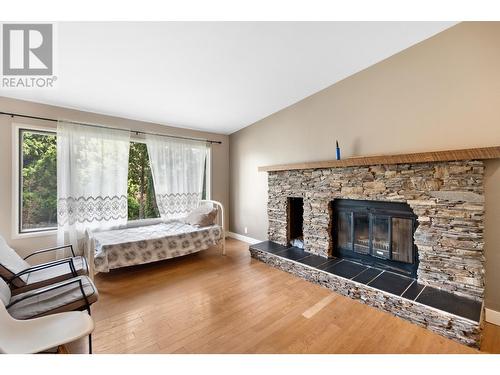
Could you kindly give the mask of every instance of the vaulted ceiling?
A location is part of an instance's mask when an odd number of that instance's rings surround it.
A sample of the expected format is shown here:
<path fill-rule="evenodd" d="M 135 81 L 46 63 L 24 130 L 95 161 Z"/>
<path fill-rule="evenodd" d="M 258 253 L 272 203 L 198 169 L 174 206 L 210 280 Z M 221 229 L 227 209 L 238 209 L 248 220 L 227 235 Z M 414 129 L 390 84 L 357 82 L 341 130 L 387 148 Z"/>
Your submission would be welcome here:
<path fill-rule="evenodd" d="M 56 87 L 51 89 L 0 89 L 0 95 L 128 118 L 219 133 L 230 134 L 417 43 L 455 24 L 450 22 L 169 22 L 104 22 L 74 23 L 56 24 L 55 73 L 57 77 Z"/>

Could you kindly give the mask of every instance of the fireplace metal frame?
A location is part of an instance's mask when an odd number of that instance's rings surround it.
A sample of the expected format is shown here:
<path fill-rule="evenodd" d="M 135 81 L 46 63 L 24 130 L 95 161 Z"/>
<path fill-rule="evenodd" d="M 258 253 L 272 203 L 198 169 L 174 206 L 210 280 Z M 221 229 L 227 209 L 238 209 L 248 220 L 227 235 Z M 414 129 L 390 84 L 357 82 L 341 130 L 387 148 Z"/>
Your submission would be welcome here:
<path fill-rule="evenodd" d="M 412 239 L 412 263 L 408 263 L 392 260 L 392 231 L 391 218 L 398 218 L 411 219 L 413 223 L 413 235 L 418 225 L 417 217 L 413 212 L 411 208 L 408 204 L 400 202 L 390 202 L 363 200 L 341 199 L 336 199 L 331 202 L 332 223 L 332 240 L 333 246 L 332 253 L 334 257 L 356 260 L 368 265 L 395 272 L 414 278 L 416 278 L 419 263 L 418 250 Z M 389 258 L 383 258 L 373 255 L 373 246 L 372 242 L 373 234 L 373 221 L 375 217 L 385 217 L 389 218 L 388 232 L 389 242 Z M 354 213 L 360 213 L 367 214 L 369 222 L 369 254 L 365 255 L 354 251 Z M 343 248 L 338 245 L 338 216 L 339 212 L 347 212 L 351 213 L 350 224 L 350 234 L 352 241 L 352 249 L 347 249 Z"/>

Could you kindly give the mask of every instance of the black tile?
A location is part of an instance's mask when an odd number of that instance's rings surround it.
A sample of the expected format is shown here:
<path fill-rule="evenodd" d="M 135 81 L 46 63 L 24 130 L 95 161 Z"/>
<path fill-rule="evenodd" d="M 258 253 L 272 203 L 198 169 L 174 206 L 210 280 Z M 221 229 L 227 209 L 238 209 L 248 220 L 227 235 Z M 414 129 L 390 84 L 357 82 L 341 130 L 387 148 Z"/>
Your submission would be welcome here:
<path fill-rule="evenodd" d="M 426 287 L 415 301 L 468 319 L 479 321 L 481 312 L 481 303 L 464 297 L 457 296 L 453 294 L 430 287 Z"/>
<path fill-rule="evenodd" d="M 316 267 L 321 270 L 325 270 L 333 265 L 342 261 L 342 259 L 340 258 L 329 258 L 326 263 L 320 265 Z"/>
<path fill-rule="evenodd" d="M 384 272 L 374 280 L 367 285 L 377 289 L 390 293 L 397 295 L 401 295 L 405 290 L 414 280 L 410 278 L 402 276 L 389 272 Z"/>
<path fill-rule="evenodd" d="M 425 286 L 416 282 L 415 282 L 409 286 L 407 290 L 406 290 L 402 296 L 403 297 L 412 300 L 414 300 L 419 294 Z"/>
<path fill-rule="evenodd" d="M 315 268 L 329 261 L 329 259 L 317 255 L 311 254 L 306 257 L 299 260 L 297 261 L 299 262 L 310 266 Z"/>
<path fill-rule="evenodd" d="M 357 275 L 363 271 L 368 268 L 368 267 L 352 262 L 344 260 L 326 268 L 325 271 L 342 277 L 350 279 Z"/>
<path fill-rule="evenodd" d="M 370 267 L 364 271 L 360 274 L 353 278 L 354 281 L 366 284 L 372 280 L 381 273 L 382 273 L 382 270 Z"/>
<path fill-rule="evenodd" d="M 250 246 L 251 248 L 264 251 L 271 253 L 275 253 L 283 251 L 289 248 L 289 246 L 284 246 L 279 244 L 272 241 L 264 241 Z"/>
<path fill-rule="evenodd" d="M 283 251 L 274 253 L 276 255 L 287 259 L 294 260 L 298 260 L 307 257 L 309 254 L 302 249 L 294 247 L 292 247 Z"/>

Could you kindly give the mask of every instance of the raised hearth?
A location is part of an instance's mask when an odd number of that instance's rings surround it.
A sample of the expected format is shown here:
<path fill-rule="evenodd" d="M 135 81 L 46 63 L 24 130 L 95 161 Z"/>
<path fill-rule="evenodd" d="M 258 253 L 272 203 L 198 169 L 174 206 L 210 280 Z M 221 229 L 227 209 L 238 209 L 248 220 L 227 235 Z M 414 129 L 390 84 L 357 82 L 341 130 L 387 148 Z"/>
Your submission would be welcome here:
<path fill-rule="evenodd" d="M 417 280 L 377 268 L 364 265 L 347 259 L 327 258 L 315 255 L 296 247 L 286 246 L 270 241 L 250 245 L 250 252 L 253 257 L 278 268 L 352 298 L 384 310 L 452 339 L 473 347 L 479 347 L 480 341 L 480 326 L 482 306 L 480 302 L 418 283 Z"/>

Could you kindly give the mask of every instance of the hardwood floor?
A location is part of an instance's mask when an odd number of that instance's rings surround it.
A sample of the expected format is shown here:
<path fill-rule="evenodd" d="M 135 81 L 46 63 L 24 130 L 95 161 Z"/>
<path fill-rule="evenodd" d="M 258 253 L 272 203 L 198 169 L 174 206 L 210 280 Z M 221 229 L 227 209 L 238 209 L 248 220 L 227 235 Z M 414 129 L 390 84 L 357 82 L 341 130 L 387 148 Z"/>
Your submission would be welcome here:
<path fill-rule="evenodd" d="M 94 305 L 93 314 L 96 324 L 93 339 L 94 353 L 479 353 L 477 351 L 440 336 L 389 314 L 350 299 L 271 267 L 250 258 L 247 244 L 236 240 L 227 239 L 227 256 L 221 256 L 217 248 L 196 254 L 163 262 L 124 269 L 95 276 L 101 299 Z M 482 350 L 500 353 L 500 327 L 487 324 Z M 86 352 L 86 342 L 82 341 L 69 346 L 72 352 Z"/>

